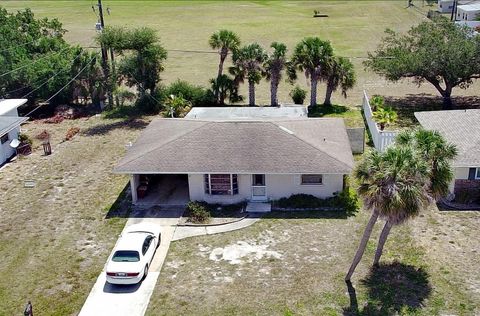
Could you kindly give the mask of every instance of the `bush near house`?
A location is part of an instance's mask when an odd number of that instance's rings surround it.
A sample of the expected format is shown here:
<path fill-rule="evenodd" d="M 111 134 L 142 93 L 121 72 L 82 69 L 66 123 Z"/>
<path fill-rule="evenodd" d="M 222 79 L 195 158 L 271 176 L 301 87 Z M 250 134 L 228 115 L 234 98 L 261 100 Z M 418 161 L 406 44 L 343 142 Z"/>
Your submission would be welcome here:
<path fill-rule="evenodd" d="M 323 199 L 307 194 L 294 194 L 287 198 L 282 198 L 273 202 L 273 206 L 286 209 L 307 209 L 330 208 L 343 208 L 347 214 L 354 214 L 360 207 L 356 192 L 352 188 L 348 188 L 332 197 Z"/>
<path fill-rule="evenodd" d="M 205 204 L 205 203 L 195 201 L 191 201 L 187 203 L 186 210 L 189 217 L 189 221 L 195 223 L 207 223 L 210 218 L 210 212 Z"/>
<path fill-rule="evenodd" d="M 307 94 L 307 91 L 301 88 L 300 86 L 296 85 L 291 91 L 289 94 L 295 104 L 303 104 Z"/>

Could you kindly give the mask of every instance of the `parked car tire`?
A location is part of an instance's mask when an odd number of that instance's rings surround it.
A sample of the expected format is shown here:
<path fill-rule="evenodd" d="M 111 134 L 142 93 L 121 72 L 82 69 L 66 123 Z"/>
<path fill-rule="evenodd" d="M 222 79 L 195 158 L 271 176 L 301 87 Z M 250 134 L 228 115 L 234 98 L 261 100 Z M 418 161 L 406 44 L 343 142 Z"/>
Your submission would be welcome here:
<path fill-rule="evenodd" d="M 146 276 L 147 278 L 148 270 L 148 265 L 146 265 L 144 269 L 143 281 L 144 279 L 145 281 Z"/>

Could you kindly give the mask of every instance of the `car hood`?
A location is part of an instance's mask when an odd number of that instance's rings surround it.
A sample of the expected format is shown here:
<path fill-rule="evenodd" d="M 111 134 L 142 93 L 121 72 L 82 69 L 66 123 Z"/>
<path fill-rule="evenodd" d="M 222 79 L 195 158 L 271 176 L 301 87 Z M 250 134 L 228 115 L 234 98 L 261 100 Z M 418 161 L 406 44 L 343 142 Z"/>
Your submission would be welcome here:
<path fill-rule="evenodd" d="M 134 262 L 117 262 L 111 261 L 107 264 L 106 271 L 109 272 L 116 272 L 135 273 L 139 273 L 143 271 L 144 265 L 142 261 Z"/>

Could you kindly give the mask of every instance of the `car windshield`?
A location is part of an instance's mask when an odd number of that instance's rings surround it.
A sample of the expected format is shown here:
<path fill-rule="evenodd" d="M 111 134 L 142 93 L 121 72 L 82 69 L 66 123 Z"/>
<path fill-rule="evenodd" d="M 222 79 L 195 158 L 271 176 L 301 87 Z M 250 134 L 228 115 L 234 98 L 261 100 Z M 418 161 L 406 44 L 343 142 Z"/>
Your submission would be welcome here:
<path fill-rule="evenodd" d="M 137 262 L 140 260 L 139 253 L 136 251 L 116 251 L 112 258 L 112 261 L 117 262 Z"/>

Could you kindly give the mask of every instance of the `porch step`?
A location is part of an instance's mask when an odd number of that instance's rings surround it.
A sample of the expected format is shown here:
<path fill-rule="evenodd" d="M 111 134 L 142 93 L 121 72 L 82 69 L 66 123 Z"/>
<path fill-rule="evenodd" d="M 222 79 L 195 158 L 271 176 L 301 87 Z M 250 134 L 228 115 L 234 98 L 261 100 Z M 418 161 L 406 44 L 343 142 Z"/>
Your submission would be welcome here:
<path fill-rule="evenodd" d="M 271 203 L 261 202 L 248 202 L 246 209 L 246 212 L 259 213 L 271 212 Z"/>

